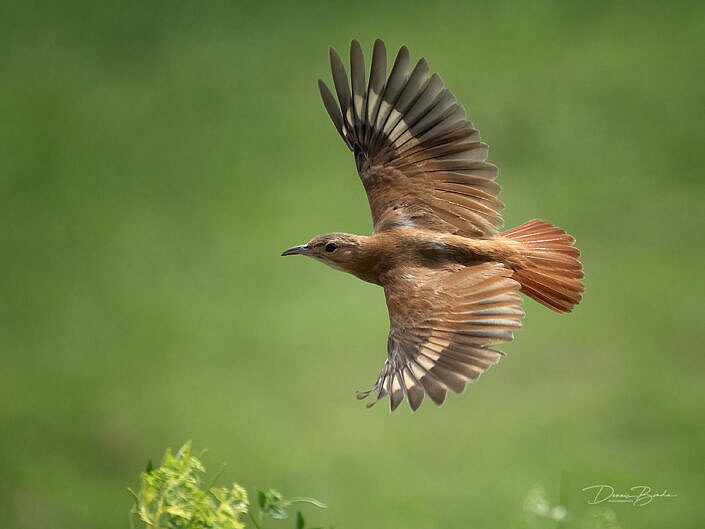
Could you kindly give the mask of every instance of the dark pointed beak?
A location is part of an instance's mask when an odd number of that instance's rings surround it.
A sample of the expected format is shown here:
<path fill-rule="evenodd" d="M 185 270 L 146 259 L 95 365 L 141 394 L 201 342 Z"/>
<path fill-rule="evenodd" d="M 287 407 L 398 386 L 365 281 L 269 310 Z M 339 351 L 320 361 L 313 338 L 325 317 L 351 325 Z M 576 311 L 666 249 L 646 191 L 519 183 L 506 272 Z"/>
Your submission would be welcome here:
<path fill-rule="evenodd" d="M 304 254 L 308 253 L 309 248 L 308 245 L 299 245 L 286 250 L 281 254 L 282 256 L 293 255 Z"/>

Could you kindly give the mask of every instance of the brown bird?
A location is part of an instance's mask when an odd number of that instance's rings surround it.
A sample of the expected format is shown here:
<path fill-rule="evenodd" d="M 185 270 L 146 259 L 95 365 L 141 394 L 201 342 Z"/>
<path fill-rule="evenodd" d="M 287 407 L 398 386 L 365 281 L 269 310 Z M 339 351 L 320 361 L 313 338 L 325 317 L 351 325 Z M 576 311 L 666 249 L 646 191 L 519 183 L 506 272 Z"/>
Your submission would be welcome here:
<path fill-rule="evenodd" d="M 282 255 L 302 254 L 384 288 L 390 321 L 387 360 L 372 390 L 357 395 L 361 400 L 376 390 L 376 401 L 389 395 L 392 412 L 406 396 L 412 410 L 418 409 L 426 393 L 437 406 L 443 402 L 448 388 L 459 393 L 504 355 L 490 345 L 511 340 L 524 315 L 518 290 L 558 313 L 569 312 L 581 299 L 583 272 L 574 238 L 542 220 L 532 220 L 500 234 L 502 202 L 498 200 L 497 167 L 485 161 L 489 150 L 455 98 L 436 74 L 431 75 L 423 57 L 411 72 L 407 47 L 401 47 L 388 78 L 386 74 L 386 50 L 382 40 L 375 41 L 368 83 L 366 87 L 364 58 L 358 41 L 350 43 L 350 85 L 340 57 L 331 47 L 330 60 L 338 102 L 323 81 L 318 82 L 323 103 L 341 137 L 353 153 L 359 175 L 367 194 L 373 220 L 372 236 L 337 233 L 321 234 L 303 245 L 287 249 Z"/>

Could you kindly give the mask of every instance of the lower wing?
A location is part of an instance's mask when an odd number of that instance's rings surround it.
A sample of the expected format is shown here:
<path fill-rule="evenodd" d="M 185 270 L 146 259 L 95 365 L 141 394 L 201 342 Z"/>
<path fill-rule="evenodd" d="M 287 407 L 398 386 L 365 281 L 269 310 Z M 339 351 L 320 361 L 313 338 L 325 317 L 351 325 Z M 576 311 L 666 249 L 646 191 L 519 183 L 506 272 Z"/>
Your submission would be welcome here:
<path fill-rule="evenodd" d="M 475 380 L 491 366 L 498 362 L 503 353 L 488 347 L 493 344 L 513 340 L 513 330 L 520 327 L 524 313 L 521 308 L 522 298 L 517 294 L 520 284 L 511 278 L 512 272 L 500 263 L 491 262 L 450 270 L 435 270 L 420 268 L 404 271 L 384 288 L 390 317 L 390 331 L 388 341 L 388 358 L 373 388 L 369 391 L 357 394 L 361 400 L 376 391 L 376 398 L 368 407 L 389 394 L 391 411 L 395 410 L 406 396 L 413 412 L 420 406 L 426 394 L 439 406 L 444 400 L 448 388 L 458 393 L 463 391 L 467 383 Z"/>

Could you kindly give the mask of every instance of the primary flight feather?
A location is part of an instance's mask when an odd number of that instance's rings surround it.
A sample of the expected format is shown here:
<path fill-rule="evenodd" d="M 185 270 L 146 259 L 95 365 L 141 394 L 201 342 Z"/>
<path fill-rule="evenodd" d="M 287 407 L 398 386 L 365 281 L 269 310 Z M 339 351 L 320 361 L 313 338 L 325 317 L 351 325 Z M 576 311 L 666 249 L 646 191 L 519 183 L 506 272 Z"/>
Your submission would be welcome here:
<path fill-rule="evenodd" d="M 426 394 L 435 404 L 443 403 L 448 389 L 460 393 L 468 382 L 475 380 L 504 354 L 490 347 L 497 343 L 511 341 L 524 315 L 518 290 L 557 312 L 569 312 L 581 299 L 583 271 L 572 236 L 542 220 L 532 220 L 516 228 L 499 233 L 502 222 L 496 166 L 486 162 L 488 148 L 458 102 L 436 73 L 432 75 L 424 58 L 411 70 L 408 49 L 402 46 L 387 77 L 387 56 L 383 41 L 376 40 L 367 85 L 363 53 L 357 40 L 350 47 L 350 83 L 340 56 L 331 48 L 330 61 L 336 97 L 320 79 L 319 87 L 323 102 L 333 124 L 351 151 L 368 198 L 373 220 L 373 236 L 329 232 L 282 253 L 307 255 L 384 288 L 390 320 L 386 362 L 372 390 L 357 395 L 361 399 L 376 391 L 376 401 L 389 395 L 391 411 L 406 397 L 412 410 L 418 409 Z"/>

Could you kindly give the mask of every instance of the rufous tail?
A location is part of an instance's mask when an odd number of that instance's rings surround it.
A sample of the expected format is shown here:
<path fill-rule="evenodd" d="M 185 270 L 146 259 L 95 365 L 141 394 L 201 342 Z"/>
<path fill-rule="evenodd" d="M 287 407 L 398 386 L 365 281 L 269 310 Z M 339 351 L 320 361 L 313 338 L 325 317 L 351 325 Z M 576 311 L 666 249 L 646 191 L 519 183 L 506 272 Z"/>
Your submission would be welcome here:
<path fill-rule="evenodd" d="M 573 246 L 575 239 L 564 231 L 542 220 L 534 219 L 510 230 L 500 233 L 502 237 L 521 243 L 523 247 L 522 258 L 523 264 L 514 268 L 513 278 L 521 284 L 520 291 L 542 304 L 559 313 L 570 312 L 580 301 L 584 286 L 579 280 L 584 277 L 581 262 L 577 260 L 581 252 Z"/>

